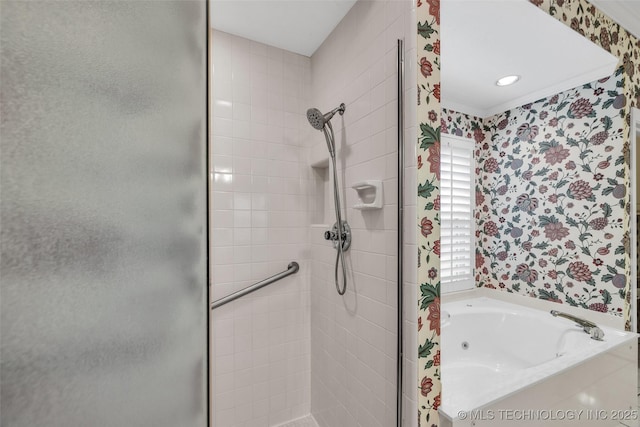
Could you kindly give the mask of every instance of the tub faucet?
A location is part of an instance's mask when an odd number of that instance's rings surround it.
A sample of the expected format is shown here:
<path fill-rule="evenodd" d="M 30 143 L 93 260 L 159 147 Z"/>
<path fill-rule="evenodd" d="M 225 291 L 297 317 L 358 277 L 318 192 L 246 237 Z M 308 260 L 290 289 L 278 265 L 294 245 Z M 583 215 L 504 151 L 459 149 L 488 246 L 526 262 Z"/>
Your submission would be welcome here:
<path fill-rule="evenodd" d="M 565 318 L 569 320 L 574 321 L 577 325 L 582 327 L 585 332 L 590 335 L 592 339 L 602 341 L 604 336 L 604 332 L 594 323 L 587 320 L 576 317 L 572 315 L 554 310 L 551 310 L 550 312 L 552 316 Z"/>

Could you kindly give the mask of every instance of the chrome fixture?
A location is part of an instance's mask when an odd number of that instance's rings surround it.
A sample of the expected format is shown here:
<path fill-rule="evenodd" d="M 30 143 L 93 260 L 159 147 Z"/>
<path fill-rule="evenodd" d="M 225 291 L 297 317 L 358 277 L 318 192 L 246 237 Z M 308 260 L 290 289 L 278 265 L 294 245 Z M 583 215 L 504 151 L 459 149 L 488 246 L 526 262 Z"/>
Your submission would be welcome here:
<path fill-rule="evenodd" d="M 336 112 L 338 112 L 343 116 L 345 109 L 345 104 L 341 102 L 340 106 L 329 112 L 323 115 L 319 110 L 315 108 L 311 108 L 307 110 L 307 116 L 310 122 L 314 128 L 321 131 L 325 123 L 329 122 Z"/>
<path fill-rule="evenodd" d="M 352 236 L 350 227 L 346 221 L 342 221 L 342 234 L 339 240 L 337 223 L 334 224 L 331 230 L 326 230 L 324 233 L 324 239 L 332 241 L 335 249 L 336 249 L 340 243 L 342 246 L 342 250 L 345 251 L 350 248 Z"/>
<path fill-rule="evenodd" d="M 576 317 L 572 315 L 554 310 L 551 310 L 550 312 L 552 316 L 565 318 L 574 322 L 579 326 L 583 328 L 584 332 L 590 335 L 592 339 L 602 341 L 604 336 L 604 332 L 594 323 L 584 319 Z"/>
<path fill-rule="evenodd" d="M 397 349 L 396 370 L 396 427 L 403 427 L 403 388 L 404 336 L 403 332 L 404 318 L 404 294 L 403 290 L 404 278 L 403 274 L 404 262 L 404 243 L 403 238 L 404 222 L 404 172 L 405 168 L 404 143 L 404 75 L 405 68 L 404 47 L 404 39 L 397 39 L 397 46 L 397 169 L 398 178 L 397 183 L 397 255 L 396 259 L 397 289 L 397 340 L 396 345 Z"/>
<path fill-rule="evenodd" d="M 340 115 L 344 115 L 345 109 L 345 104 L 341 102 L 340 106 L 324 114 L 319 110 L 315 108 L 311 108 L 307 110 L 307 118 L 312 127 L 318 130 L 322 130 L 325 136 L 326 141 L 329 153 L 333 160 L 335 157 L 335 140 L 332 126 L 330 121 L 337 111 Z"/>
<path fill-rule="evenodd" d="M 264 287 L 288 276 L 296 273 L 299 269 L 299 264 L 293 260 L 292 262 L 288 264 L 287 269 L 268 278 L 242 289 L 212 302 L 211 307 L 212 310 L 228 303 Z"/>
<path fill-rule="evenodd" d="M 341 215 L 340 198 L 337 175 L 335 153 L 335 139 L 333 129 L 330 121 L 337 111 L 342 116 L 345 110 L 345 104 L 341 102 L 340 106 L 324 114 L 319 110 L 315 108 L 311 108 L 307 110 L 307 119 L 313 128 L 323 131 L 332 163 L 333 176 L 334 202 L 336 221 L 332 229 L 325 232 L 325 239 L 334 241 L 334 246 L 337 251 L 334 273 L 334 278 L 336 289 L 339 295 L 343 295 L 346 291 L 347 281 L 346 268 L 344 258 L 344 252 L 350 247 L 351 237 L 350 229 L 346 221 L 342 220 Z M 340 286 L 339 281 L 338 266 L 340 263 L 342 267 L 343 284 Z"/>

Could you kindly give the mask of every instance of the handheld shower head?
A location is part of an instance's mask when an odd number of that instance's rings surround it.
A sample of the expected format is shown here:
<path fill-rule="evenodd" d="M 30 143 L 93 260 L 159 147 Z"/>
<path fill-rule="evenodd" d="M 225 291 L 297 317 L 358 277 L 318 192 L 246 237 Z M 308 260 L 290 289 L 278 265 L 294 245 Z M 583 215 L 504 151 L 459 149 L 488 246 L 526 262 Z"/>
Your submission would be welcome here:
<path fill-rule="evenodd" d="M 312 127 L 316 129 L 324 132 L 328 150 L 331 157 L 334 158 L 335 154 L 335 148 L 333 130 L 330 121 L 337 111 L 343 116 L 345 109 L 345 104 L 341 102 L 340 106 L 325 114 L 322 114 L 317 108 L 311 108 L 307 110 L 307 118 Z"/>
<path fill-rule="evenodd" d="M 343 116 L 345 109 L 345 105 L 343 102 L 340 106 L 325 114 L 316 108 L 311 108 L 307 110 L 307 118 L 312 127 L 323 132 L 327 146 L 332 165 L 334 206 L 336 215 L 336 224 L 333 229 L 335 231 L 329 231 L 325 235 L 325 239 L 334 240 L 334 246 L 337 250 L 337 254 L 334 272 L 334 281 L 338 295 L 343 295 L 346 291 L 347 279 L 347 275 L 344 257 L 344 252 L 349 246 L 349 228 L 347 222 L 342 220 L 340 204 L 340 196 L 336 163 L 335 138 L 332 126 L 330 121 L 337 111 Z M 339 285 L 338 271 L 340 262 L 342 266 L 343 286 Z"/>
<path fill-rule="evenodd" d="M 325 120 L 323 115 L 318 109 L 314 108 L 307 109 L 307 118 L 312 127 L 318 130 L 322 130 L 325 124 Z"/>
<path fill-rule="evenodd" d="M 307 110 L 307 118 L 312 127 L 318 130 L 323 130 L 325 124 L 329 122 L 336 112 L 338 112 L 343 116 L 345 109 L 345 105 L 343 102 L 340 106 L 329 112 L 325 114 L 322 114 L 321 111 L 316 108 L 311 108 Z"/>

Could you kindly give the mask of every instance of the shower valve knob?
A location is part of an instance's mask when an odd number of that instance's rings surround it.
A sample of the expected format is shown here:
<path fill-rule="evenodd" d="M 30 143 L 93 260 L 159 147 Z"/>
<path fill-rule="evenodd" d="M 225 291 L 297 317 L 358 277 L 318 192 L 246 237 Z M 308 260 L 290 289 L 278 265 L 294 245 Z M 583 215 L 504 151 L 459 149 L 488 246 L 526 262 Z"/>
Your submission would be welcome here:
<path fill-rule="evenodd" d="M 334 242 L 338 240 L 338 233 L 337 233 L 334 231 L 328 230 L 324 232 L 324 240 L 333 240 Z M 342 233 L 342 240 L 346 239 L 346 234 Z"/>
<path fill-rule="evenodd" d="M 332 231 L 328 230 L 324 232 L 324 239 L 326 240 L 337 241 L 338 239 L 338 234 L 334 231 Z M 341 240 L 345 241 L 347 238 L 347 234 L 342 232 L 341 236 Z"/>
<path fill-rule="evenodd" d="M 337 249 L 341 243 L 342 250 L 345 251 L 349 249 L 351 242 L 351 230 L 347 222 L 343 220 L 342 230 L 340 230 L 340 234 L 336 223 L 333 225 L 332 229 L 326 230 L 323 234 L 325 240 L 333 242 L 333 247 Z"/>
<path fill-rule="evenodd" d="M 341 241 L 342 250 L 345 251 L 349 249 L 351 242 L 351 230 L 347 222 L 343 220 L 342 230 L 340 230 L 340 235 L 337 225 L 337 223 L 333 225 L 332 229 L 325 231 L 323 235 L 325 240 L 332 241 L 333 245 L 336 250 Z"/>

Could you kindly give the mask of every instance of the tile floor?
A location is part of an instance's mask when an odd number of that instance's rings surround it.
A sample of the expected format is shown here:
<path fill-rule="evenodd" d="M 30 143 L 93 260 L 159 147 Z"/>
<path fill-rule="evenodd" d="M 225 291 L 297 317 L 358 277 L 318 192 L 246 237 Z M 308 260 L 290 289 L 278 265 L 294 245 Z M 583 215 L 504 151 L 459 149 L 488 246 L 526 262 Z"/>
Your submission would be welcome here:
<path fill-rule="evenodd" d="M 318 425 L 313 417 L 313 416 L 310 415 L 305 417 L 294 420 L 282 425 L 278 426 L 279 427 L 318 427 Z"/>

